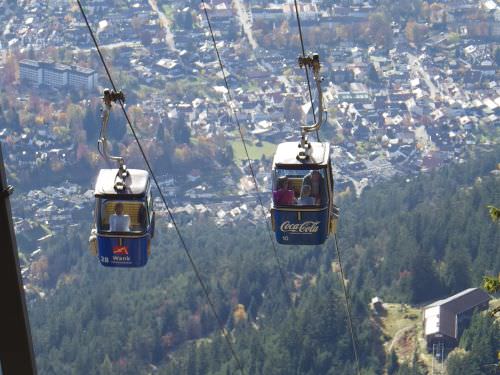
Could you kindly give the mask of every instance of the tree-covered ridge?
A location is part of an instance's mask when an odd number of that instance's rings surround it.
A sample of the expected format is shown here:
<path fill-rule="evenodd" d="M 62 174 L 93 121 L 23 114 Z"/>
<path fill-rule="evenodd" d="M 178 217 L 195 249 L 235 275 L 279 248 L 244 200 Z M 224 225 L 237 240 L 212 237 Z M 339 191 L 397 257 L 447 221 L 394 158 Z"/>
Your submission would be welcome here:
<path fill-rule="evenodd" d="M 448 361 L 447 370 L 450 375 L 457 375 L 466 373 L 474 375 L 485 374 L 495 374 L 499 367 L 498 358 L 498 354 L 500 351 L 500 323 L 488 315 L 481 315 L 477 314 L 473 318 L 471 325 L 464 333 L 460 342 L 460 350 L 452 354 Z"/>
<path fill-rule="evenodd" d="M 371 285 L 378 294 L 386 295 L 401 301 L 420 303 L 445 295 L 451 294 L 471 286 L 480 285 L 485 271 L 495 274 L 500 270 L 499 235 L 498 226 L 490 220 L 486 207 L 492 203 L 498 205 L 499 176 L 496 164 L 500 158 L 498 147 L 492 151 L 479 154 L 466 164 L 449 166 L 437 172 L 409 179 L 403 178 L 383 184 L 365 192 L 359 200 L 351 201 L 352 210 L 345 213 L 340 223 L 345 246 L 353 246 L 350 254 L 351 273 L 356 275 L 356 289 Z"/>
<path fill-rule="evenodd" d="M 41 285 L 52 290 L 45 299 L 31 303 L 30 310 L 39 369 L 42 374 L 148 374 L 157 370 L 161 374 L 232 374 L 238 371 L 174 233 L 160 221 L 152 256 L 144 269 L 108 269 L 101 266 L 86 252 L 86 237 L 91 223 L 82 224 L 78 233 L 70 232 L 56 239 L 46 252 Z M 422 302 L 478 284 L 486 271 L 496 273 L 500 270 L 500 257 L 498 253 L 498 228 L 489 218 L 486 205 L 491 204 L 499 183 L 499 176 L 491 173 L 500 158 L 499 149 L 473 157 L 468 164 L 452 166 L 433 174 L 408 179 L 400 178 L 368 190 L 358 199 L 350 196 L 337 200 L 341 210 L 339 238 L 352 298 L 352 306 L 362 367 L 366 373 L 381 373 L 392 361 L 386 361 L 380 332 L 369 316 L 368 303 L 373 294 L 382 295 L 386 300 Z M 292 292 L 293 307 L 281 281 L 263 224 L 218 228 L 208 220 L 200 219 L 182 230 L 227 330 L 231 335 L 237 353 L 248 374 L 355 374 L 354 359 L 338 275 L 333 273 L 336 269 L 333 241 L 329 240 L 323 247 L 278 247 Z M 399 373 L 408 373 L 408 366 L 400 366 Z"/>
<path fill-rule="evenodd" d="M 191 373 L 189 367 L 199 368 L 205 351 L 211 363 L 195 373 L 214 374 L 224 368 L 234 374 L 235 368 L 215 321 L 173 233 L 165 233 L 160 239 L 146 268 L 137 270 L 112 270 L 101 267 L 85 253 L 71 265 L 71 253 L 62 267 L 69 267 L 69 272 L 58 272 L 50 267 L 45 284 L 59 286 L 46 300 L 33 303 L 32 317 L 39 365 L 45 373 L 109 373 L 108 360 L 117 373 L 144 374 L 151 364 L 165 369 L 166 373 Z M 202 234 L 194 228 L 186 232 L 195 258 L 209 287 L 219 314 L 226 322 L 244 366 L 253 369 L 251 373 L 274 374 L 289 374 L 291 368 L 300 368 L 302 373 L 322 373 L 324 369 L 353 369 L 353 355 L 346 323 L 345 309 L 338 288 L 338 279 L 333 277 L 328 266 L 331 261 L 319 248 L 312 251 L 304 248 L 289 260 L 290 276 L 295 281 L 294 296 L 297 308 L 293 309 L 284 290 L 264 233 L 259 233 L 261 228 L 246 231 L 236 238 L 234 229 L 221 229 L 206 223 Z M 356 300 L 355 308 L 359 325 L 360 342 L 365 358 L 379 366 L 379 348 L 364 337 L 379 336 L 367 319 L 365 303 Z M 66 246 L 54 246 L 54 253 L 48 256 L 48 264 L 54 264 L 64 253 Z M 68 243 L 83 243 L 85 237 L 69 232 Z M 242 317 L 235 314 L 235 306 L 242 304 L 246 314 Z M 74 254 L 83 249 L 68 250 Z M 197 354 L 190 355 L 195 345 Z"/>

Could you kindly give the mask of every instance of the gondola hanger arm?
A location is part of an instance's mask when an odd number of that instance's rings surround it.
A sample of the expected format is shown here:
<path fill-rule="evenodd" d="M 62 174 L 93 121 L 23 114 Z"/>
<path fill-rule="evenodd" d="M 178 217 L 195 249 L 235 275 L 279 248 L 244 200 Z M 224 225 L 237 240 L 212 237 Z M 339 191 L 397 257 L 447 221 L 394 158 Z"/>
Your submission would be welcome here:
<path fill-rule="evenodd" d="M 122 91 L 115 92 L 114 90 L 104 89 L 103 94 L 102 122 L 101 135 L 98 141 L 98 146 L 99 150 L 102 150 L 102 155 L 107 159 L 115 161 L 118 163 L 118 171 L 116 176 L 115 187 L 116 191 L 122 191 L 126 189 L 126 179 L 129 175 L 123 157 L 110 155 L 109 153 L 107 137 L 107 132 L 110 114 L 112 108 L 112 104 L 117 102 L 124 103 L 125 97 Z"/>
<path fill-rule="evenodd" d="M 297 160 L 306 160 L 310 157 L 309 152 L 311 145 L 308 141 L 307 134 L 319 130 L 323 121 L 323 98 L 321 86 L 322 78 L 320 75 L 321 66 L 318 53 L 308 56 L 300 56 L 298 59 L 299 68 L 311 69 L 316 83 L 318 94 L 318 110 L 319 114 L 317 120 L 314 124 L 301 126 L 301 140 L 299 146 L 299 151 L 297 155 Z"/>

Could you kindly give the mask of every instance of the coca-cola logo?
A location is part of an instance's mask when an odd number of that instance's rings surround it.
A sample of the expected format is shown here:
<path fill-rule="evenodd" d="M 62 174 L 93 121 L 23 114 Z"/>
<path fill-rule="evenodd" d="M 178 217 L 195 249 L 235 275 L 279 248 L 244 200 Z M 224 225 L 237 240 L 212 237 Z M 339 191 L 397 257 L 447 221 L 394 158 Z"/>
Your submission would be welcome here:
<path fill-rule="evenodd" d="M 290 221 L 286 221 L 281 224 L 280 230 L 283 232 L 290 233 L 312 234 L 318 232 L 319 228 L 320 221 L 306 221 L 302 223 L 290 223 Z"/>

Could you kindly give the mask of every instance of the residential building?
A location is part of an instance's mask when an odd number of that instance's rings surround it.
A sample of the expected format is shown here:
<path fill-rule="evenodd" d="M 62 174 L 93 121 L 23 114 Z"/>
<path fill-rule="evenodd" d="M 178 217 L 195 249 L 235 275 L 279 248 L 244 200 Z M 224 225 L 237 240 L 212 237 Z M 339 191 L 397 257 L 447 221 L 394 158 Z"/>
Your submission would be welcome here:
<path fill-rule="evenodd" d="M 77 88 L 84 88 L 89 91 L 93 90 L 97 85 L 97 73 L 93 69 L 85 68 L 77 66 L 71 66 L 68 72 L 68 82 L 67 80 L 68 85 Z"/>
<path fill-rule="evenodd" d="M 77 66 L 71 66 L 45 61 L 23 60 L 19 62 L 20 72 L 20 80 L 26 82 L 37 85 L 45 85 L 56 88 L 65 87 L 73 87 L 79 89 L 84 89 L 89 91 L 95 88 L 97 84 L 97 74 L 94 70 Z"/>
<path fill-rule="evenodd" d="M 19 65 L 20 77 L 21 81 L 26 81 L 31 83 L 38 84 L 38 85 L 43 83 L 43 69 L 41 69 L 37 61 L 29 60 L 22 60 Z"/>

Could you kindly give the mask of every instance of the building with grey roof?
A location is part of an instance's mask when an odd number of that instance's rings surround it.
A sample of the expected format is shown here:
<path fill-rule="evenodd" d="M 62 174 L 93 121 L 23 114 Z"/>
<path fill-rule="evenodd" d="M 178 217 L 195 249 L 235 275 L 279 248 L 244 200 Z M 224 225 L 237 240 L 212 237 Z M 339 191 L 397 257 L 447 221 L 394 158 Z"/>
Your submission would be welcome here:
<path fill-rule="evenodd" d="M 426 338 L 428 350 L 432 350 L 433 344 L 444 345 L 446 349 L 451 349 L 457 345 L 461 335 L 470 322 L 474 311 L 480 311 L 488 309 L 490 297 L 486 292 L 478 288 L 469 288 L 459 293 L 442 300 L 437 301 L 424 307 L 424 319 L 423 323 L 424 327 L 424 334 Z"/>
<path fill-rule="evenodd" d="M 23 60 L 19 62 L 20 81 L 36 85 L 45 85 L 56 88 L 65 87 L 72 87 L 77 89 L 92 90 L 97 86 L 97 73 L 92 69 L 76 66 L 71 66 L 45 61 Z"/>

